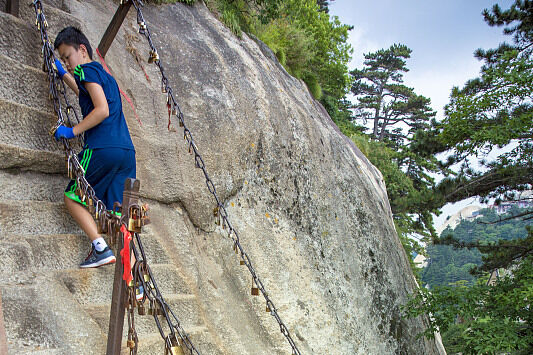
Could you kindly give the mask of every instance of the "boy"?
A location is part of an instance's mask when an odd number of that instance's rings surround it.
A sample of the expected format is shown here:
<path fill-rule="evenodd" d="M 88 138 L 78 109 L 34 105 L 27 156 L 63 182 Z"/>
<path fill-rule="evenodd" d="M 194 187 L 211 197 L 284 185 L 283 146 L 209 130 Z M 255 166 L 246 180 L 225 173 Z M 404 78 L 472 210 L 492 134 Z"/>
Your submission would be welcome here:
<path fill-rule="evenodd" d="M 53 48 L 58 50 L 60 57 L 66 65 L 66 72 L 57 58 L 56 63 L 59 74 L 63 80 L 79 97 L 79 103 L 84 119 L 73 127 L 59 126 L 55 134 L 56 139 L 64 138 L 71 139 L 83 133 L 85 145 L 79 155 L 80 162 L 85 170 L 85 178 L 94 189 L 97 197 L 102 200 L 108 209 L 112 209 L 115 200 L 122 203 L 124 183 L 126 179 L 136 177 L 135 151 L 123 113 L 119 89 L 115 79 L 105 71 L 99 63 L 92 60 L 92 49 L 87 38 L 78 28 L 66 27 L 57 35 Z M 65 191 L 64 201 L 69 212 L 92 242 L 91 251 L 85 260 L 80 264 L 80 268 L 90 268 L 115 263 L 116 259 L 113 253 L 104 240 L 98 233 L 97 226 L 91 215 L 75 194 L 76 186 L 75 180 L 71 180 Z"/>

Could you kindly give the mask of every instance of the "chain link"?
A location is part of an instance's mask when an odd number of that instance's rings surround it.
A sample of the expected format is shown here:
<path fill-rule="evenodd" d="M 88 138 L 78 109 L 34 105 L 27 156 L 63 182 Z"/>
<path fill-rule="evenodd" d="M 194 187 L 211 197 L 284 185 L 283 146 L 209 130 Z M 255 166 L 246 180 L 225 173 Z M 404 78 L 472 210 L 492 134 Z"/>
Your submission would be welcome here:
<path fill-rule="evenodd" d="M 143 313 L 145 300 L 150 301 L 152 313 L 159 331 L 165 343 L 165 349 L 174 355 L 177 347 L 185 345 L 190 354 L 200 354 L 191 341 L 182 327 L 178 318 L 165 301 L 148 266 L 144 249 L 139 234 L 134 232 L 136 243 L 132 243 L 132 249 L 137 261 L 132 271 L 135 282 L 127 286 L 128 294 L 127 306 L 128 324 L 128 337 L 127 344 L 131 354 L 137 354 L 138 344 L 138 337 L 135 328 L 134 308 L 138 307 L 139 314 Z M 117 212 L 121 212 L 121 204 L 115 203 L 112 211 L 108 211 L 102 200 L 98 199 L 94 190 L 85 177 L 85 172 L 69 140 L 62 138 L 61 142 L 64 148 L 66 156 L 68 177 L 76 181 L 76 193 L 96 221 L 100 233 L 106 233 L 111 239 L 112 245 L 120 236 L 120 226 L 124 224 L 127 226 L 124 213 L 120 217 Z M 77 113 L 69 103 L 66 93 L 64 81 L 58 76 L 55 61 L 54 50 L 47 33 L 48 24 L 46 20 L 40 0 L 35 0 L 29 5 L 34 7 L 36 18 L 35 24 L 39 29 L 42 43 L 43 71 L 47 73 L 49 81 L 49 93 L 58 119 L 49 131 L 52 136 L 59 126 L 65 124 L 73 125 L 80 122 Z M 142 285 L 145 289 L 143 300 L 137 301 L 135 293 L 138 285 Z M 166 335 L 158 316 L 163 315 L 170 330 L 170 334 Z M 138 206 L 134 206 L 139 211 L 146 211 Z M 83 148 L 83 141 L 80 137 L 79 143 Z M 70 118 L 74 114 L 74 119 Z"/>
<path fill-rule="evenodd" d="M 139 33 L 146 38 L 150 47 L 150 53 L 149 62 L 154 63 L 159 69 L 161 77 L 162 92 L 167 94 L 167 104 L 169 111 L 169 128 L 170 126 L 170 112 L 177 118 L 179 126 L 183 128 L 184 134 L 184 138 L 187 142 L 189 153 L 194 154 L 195 166 L 203 171 L 206 182 L 207 188 L 216 201 L 217 205 L 214 211 L 215 216 L 218 220 L 217 224 L 221 224 L 223 229 L 228 229 L 228 237 L 231 238 L 234 244 L 234 248 L 240 255 L 241 263 L 247 267 L 252 277 L 253 287 L 254 283 L 263 296 L 266 302 L 267 309 L 276 320 L 280 328 L 281 333 L 285 336 L 291 347 L 294 354 L 300 355 L 301 354 L 292 338 L 288 329 L 281 319 L 274 304 L 270 298 L 249 257 L 242 247 L 238 234 L 231 224 L 228 218 L 228 214 L 223 204 L 217 195 L 215 186 L 209 176 L 203 159 L 195 143 L 192 133 L 187 127 L 184 120 L 184 116 L 169 84 L 169 81 L 165 73 L 156 48 L 152 40 L 150 31 L 147 25 L 142 12 L 143 2 L 139 0 L 130 0 L 137 11 L 137 20 L 139 27 Z M 252 293 L 254 289 L 252 286 Z"/>

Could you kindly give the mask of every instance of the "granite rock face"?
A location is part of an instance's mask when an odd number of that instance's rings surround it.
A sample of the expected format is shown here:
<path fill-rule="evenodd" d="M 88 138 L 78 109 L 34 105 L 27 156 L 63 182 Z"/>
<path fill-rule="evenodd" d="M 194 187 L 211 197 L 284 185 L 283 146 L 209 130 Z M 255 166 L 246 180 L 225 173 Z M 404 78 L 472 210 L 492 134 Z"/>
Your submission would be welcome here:
<path fill-rule="evenodd" d="M 382 176 L 349 140 L 342 135 L 320 104 L 312 98 L 304 83 L 288 75 L 265 45 L 244 35 L 240 41 L 201 4 L 191 6 L 179 5 L 147 6 L 143 11 L 166 72 L 220 199 L 228 210 L 230 220 L 263 283 L 302 354 L 439 354 L 438 345 L 415 336 L 425 328 L 426 319 L 403 320 L 399 308 L 416 286 L 406 255 L 396 234 Z M 265 311 L 264 298 L 250 296 L 251 278 L 247 269 L 241 265 L 226 231 L 214 223 L 213 209 L 216 205 L 206 186 L 204 175 L 195 166 L 176 121 L 167 131 L 166 95 L 161 93 L 161 80 L 156 66 L 146 63 L 149 47 L 137 31 L 136 17 L 132 8 L 106 57 L 107 65 L 136 108 L 142 127 L 125 99 L 123 105 L 136 150 L 138 175 L 143 201 L 150 203 L 152 224 L 144 234 L 149 262 L 160 266 L 158 284 L 174 284 L 167 290 L 176 300 L 177 313 L 183 312 L 185 331 L 189 325 L 195 342 L 204 354 L 287 354 L 291 351 L 274 318 Z M 60 288 L 50 306 L 66 301 L 72 322 L 87 322 L 97 329 L 96 340 L 79 342 L 79 353 L 89 354 L 88 348 L 105 347 L 106 325 L 104 306 L 109 301 L 111 272 L 98 270 L 96 274 L 74 269 L 85 237 L 69 235 L 80 232 L 59 204 L 63 178 L 60 147 L 45 140 L 46 130 L 36 134 L 41 119 L 31 119 L 40 108 L 43 118 L 53 112 L 45 94 L 46 78 L 38 72 L 34 51 L 38 44 L 20 49 L 27 63 L 12 65 L 17 71 L 0 70 L 2 85 L 0 105 L 14 107 L 1 115 L 2 130 L 0 184 L 6 192 L 0 192 L 1 236 L 15 252 L 11 255 L 2 247 L 0 254 L 7 255 L 0 267 L 14 275 L 0 284 L 8 339 L 13 347 L 29 352 L 36 343 L 46 343 L 50 353 L 76 353 L 68 345 L 78 328 L 68 329 L 68 317 L 52 317 L 37 338 L 23 343 L 25 325 L 35 334 L 41 313 L 27 311 L 27 321 L 18 321 L 12 313 L 31 299 L 47 277 Z M 80 26 L 95 48 L 116 9 L 114 2 L 91 1 L 53 1 L 44 11 L 53 30 L 71 21 Z M 51 235 L 66 246 L 62 257 L 72 259 L 71 263 L 57 263 L 38 246 L 39 233 Z M 0 17 L 2 27 L 13 24 L 28 32 L 27 43 L 32 36 L 31 12 L 16 20 L 7 15 Z M 2 37 L 0 60 L 10 65 L 17 41 Z M 13 131 L 12 116 L 20 109 L 24 134 L 18 142 L 3 127 Z M 10 82 L 32 75 L 37 78 L 21 88 Z M 31 229 L 27 214 L 32 214 L 46 231 Z M 37 274 L 34 282 L 19 273 L 26 269 Z M 105 287 L 96 287 L 94 277 L 105 278 Z M 37 161 L 41 151 L 47 154 L 37 163 L 27 164 L 28 157 Z M 45 264 L 39 271 L 24 259 Z M 36 98 L 21 95 L 26 85 Z M 31 290 L 15 297 L 17 288 Z M 42 197 L 32 199 L 20 197 L 26 194 Z M 74 316 L 77 304 L 82 315 Z M 86 302 L 87 297 L 100 302 Z"/>

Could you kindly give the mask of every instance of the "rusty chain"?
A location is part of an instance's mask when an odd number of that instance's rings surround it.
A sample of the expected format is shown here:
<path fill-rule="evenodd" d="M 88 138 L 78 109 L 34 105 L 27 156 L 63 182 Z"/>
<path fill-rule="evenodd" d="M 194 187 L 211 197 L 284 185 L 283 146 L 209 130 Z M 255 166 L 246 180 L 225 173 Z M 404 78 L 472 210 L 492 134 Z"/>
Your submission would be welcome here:
<path fill-rule="evenodd" d="M 165 350 L 172 355 L 183 354 L 181 344 L 185 345 L 190 354 L 200 354 L 192 343 L 187 334 L 181 326 L 178 318 L 165 301 L 158 288 L 146 260 L 146 256 L 138 233 L 146 218 L 146 210 L 138 206 L 134 206 L 133 217 L 130 210 L 129 220 L 125 220 L 125 215 L 118 216 L 121 211 L 121 204 L 115 203 L 112 211 L 107 210 L 106 206 L 96 195 L 94 190 L 85 177 L 85 172 L 69 140 L 62 138 L 61 142 L 64 148 L 66 157 L 68 176 L 76 181 L 77 186 L 76 193 L 96 221 L 99 233 L 107 233 L 113 245 L 120 236 L 120 228 L 123 224 L 127 226 L 129 230 L 133 230 L 139 251 L 133 242 L 132 249 L 137 261 L 132 271 L 135 282 L 128 285 L 128 300 L 127 304 L 128 322 L 128 338 L 127 345 L 130 349 L 130 354 L 137 354 L 138 339 L 134 324 L 134 308 L 137 307 L 140 315 L 145 314 L 144 301 L 148 300 L 151 306 L 147 313 L 153 315 L 161 335 L 165 342 Z M 58 76 L 55 61 L 54 49 L 47 32 L 48 24 L 40 0 L 35 0 L 29 5 L 34 7 L 36 19 L 35 23 L 40 33 L 42 45 L 41 54 L 43 58 L 43 71 L 48 74 L 49 84 L 49 96 L 53 103 L 54 110 L 57 115 L 57 120 L 49 131 L 52 136 L 60 125 L 66 124 L 71 126 L 79 121 L 77 113 L 69 103 L 66 93 L 64 81 Z M 135 290 L 139 284 L 143 286 L 145 291 L 143 299 L 139 301 L 136 300 Z M 157 316 L 164 315 L 171 333 L 166 336 L 162 325 Z M 79 143 L 83 148 L 83 138 L 79 137 Z M 142 221 L 131 226 L 132 221 Z"/>
<path fill-rule="evenodd" d="M 288 329 L 281 319 L 274 304 L 270 298 L 248 255 L 244 250 L 242 246 L 237 232 L 230 223 L 226 209 L 217 194 L 215 186 L 209 176 L 203 159 L 200 154 L 191 132 L 187 127 L 184 120 L 184 116 L 174 95 L 168 79 L 165 73 L 156 48 L 152 40 L 150 31 L 146 24 L 141 8 L 144 6 L 142 0 L 124 0 L 120 2 L 131 1 L 137 12 L 137 22 L 139 26 L 139 33 L 147 39 L 150 49 L 149 63 L 154 63 L 159 69 L 161 76 L 162 92 L 167 94 L 167 106 L 169 113 L 169 128 L 170 126 L 170 113 L 177 118 L 179 126 L 183 128 L 184 134 L 184 138 L 187 142 L 189 153 L 194 154 L 195 166 L 203 171 L 208 190 L 213 195 L 217 205 L 214 210 L 214 214 L 218 225 L 222 224 L 222 228 L 228 230 L 228 237 L 232 239 L 235 252 L 239 254 L 241 259 L 240 264 L 246 266 L 251 274 L 252 278 L 252 295 L 258 295 L 259 290 L 266 301 L 266 309 L 276 320 L 280 328 L 281 333 L 285 336 L 291 347 L 294 354 L 300 355 L 301 354 L 292 338 Z M 257 287 L 253 287 L 254 283 Z"/>

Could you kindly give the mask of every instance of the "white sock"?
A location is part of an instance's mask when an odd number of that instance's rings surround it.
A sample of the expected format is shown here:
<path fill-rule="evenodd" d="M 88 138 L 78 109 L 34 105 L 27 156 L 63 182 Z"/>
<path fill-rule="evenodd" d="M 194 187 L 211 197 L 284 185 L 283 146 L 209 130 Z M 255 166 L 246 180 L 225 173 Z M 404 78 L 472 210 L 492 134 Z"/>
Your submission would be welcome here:
<path fill-rule="evenodd" d="M 105 238 L 100 237 L 92 241 L 92 243 L 97 251 L 101 252 L 102 251 L 107 247 L 107 245 L 104 239 Z"/>

